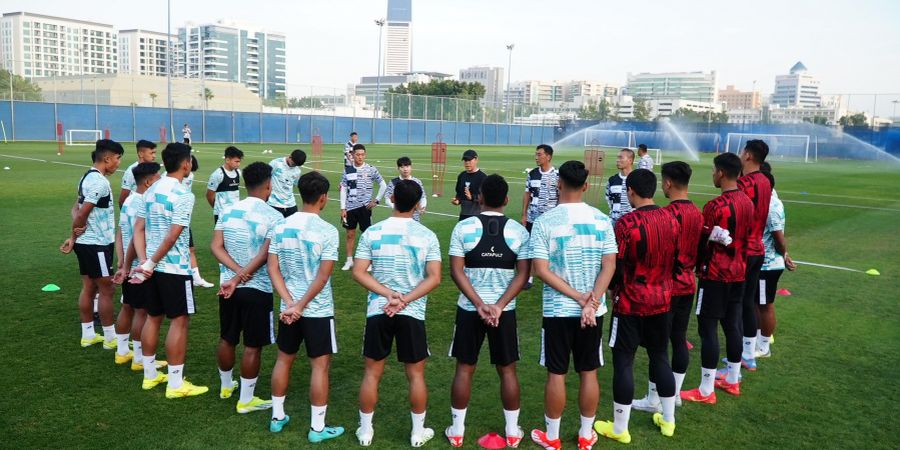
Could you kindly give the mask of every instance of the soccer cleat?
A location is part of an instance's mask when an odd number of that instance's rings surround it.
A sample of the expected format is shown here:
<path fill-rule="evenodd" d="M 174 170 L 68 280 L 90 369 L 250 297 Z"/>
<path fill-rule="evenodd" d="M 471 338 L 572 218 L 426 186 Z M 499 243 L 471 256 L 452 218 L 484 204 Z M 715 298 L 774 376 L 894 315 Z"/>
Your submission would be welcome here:
<path fill-rule="evenodd" d="M 728 366 L 717 369 L 715 376 L 716 381 L 717 380 L 722 380 L 726 379 L 728 372 L 728 368 L 726 367 Z"/>
<path fill-rule="evenodd" d="M 192 284 L 196 287 L 209 288 L 215 287 L 214 286 L 214 284 L 207 281 L 201 277 L 197 277 L 199 278 L 194 279 Z"/>
<path fill-rule="evenodd" d="M 149 390 L 153 388 L 162 383 L 167 382 L 168 378 L 166 374 L 159 373 L 155 379 L 150 379 L 144 378 L 142 384 L 142 390 Z"/>
<path fill-rule="evenodd" d="M 116 365 L 121 365 L 133 360 L 133 353 L 134 352 L 130 351 L 125 355 L 120 355 L 116 352 L 114 360 Z"/>
<path fill-rule="evenodd" d="M 758 350 L 754 353 L 754 359 L 767 358 L 771 357 L 771 349 L 767 352 L 763 353 L 762 351 Z"/>
<path fill-rule="evenodd" d="M 238 402 L 236 408 L 237 413 L 242 414 L 246 414 L 255 411 L 267 410 L 272 408 L 272 404 L 271 400 L 264 400 L 254 396 L 250 401 L 246 403 Z"/>
<path fill-rule="evenodd" d="M 631 443 L 631 437 L 628 430 L 623 431 L 622 433 L 616 434 L 614 431 L 614 426 L 612 421 L 597 421 L 594 425 L 594 429 L 598 434 L 621 443 L 626 444 Z"/>
<path fill-rule="evenodd" d="M 698 387 L 694 389 L 680 392 L 680 396 L 682 400 L 686 401 L 711 404 L 716 404 L 717 400 L 716 398 L 716 394 L 714 391 L 708 395 L 703 395 Z"/>
<path fill-rule="evenodd" d="M 632 408 L 642 411 L 655 413 L 662 411 L 662 407 L 660 402 L 655 403 L 651 402 L 648 395 L 643 398 L 634 400 L 632 404 Z"/>
<path fill-rule="evenodd" d="M 353 266 L 353 261 L 348 259 L 342 267 L 341 269 L 342 271 L 346 271 L 350 270 Z"/>
<path fill-rule="evenodd" d="M 757 371 L 757 364 L 755 359 L 756 358 L 747 360 L 742 358 L 741 362 L 743 367 L 748 370 L 748 371 L 753 372 Z"/>
<path fill-rule="evenodd" d="M 531 438 L 533 442 L 547 450 L 561 450 L 561 443 L 560 439 L 550 440 L 547 437 L 545 432 L 539 429 L 535 429 L 531 431 Z"/>
<path fill-rule="evenodd" d="M 273 418 L 270 422 L 270 432 L 277 433 L 281 432 L 284 427 L 289 423 L 290 419 L 289 415 L 285 415 L 283 419 L 277 419 Z"/>
<path fill-rule="evenodd" d="M 112 340 L 104 340 L 103 343 L 103 349 L 108 350 L 116 350 L 117 348 L 117 338 L 113 338 Z"/>
<path fill-rule="evenodd" d="M 729 383 L 725 380 L 715 380 L 715 387 L 719 388 L 732 395 L 736 396 L 740 396 L 740 386 L 741 382 L 739 381 L 736 383 Z"/>
<path fill-rule="evenodd" d="M 670 437 L 674 436 L 675 426 L 675 422 L 666 422 L 663 418 L 662 413 L 655 413 L 653 416 L 653 421 L 656 426 L 660 428 L 660 431 L 663 436 Z"/>
<path fill-rule="evenodd" d="M 770 342 L 769 340 L 770 345 L 774 344 L 775 342 L 774 335 L 773 333 L 771 337 L 770 335 Z"/>
<path fill-rule="evenodd" d="M 591 450 L 593 446 L 598 441 L 598 435 L 592 429 L 591 434 L 591 438 L 585 438 L 578 435 L 578 450 Z"/>
<path fill-rule="evenodd" d="M 374 429 L 371 428 L 365 431 L 362 427 L 358 427 L 355 433 L 358 440 L 360 446 L 367 447 L 371 445 L 374 435 Z"/>
<path fill-rule="evenodd" d="M 344 433 L 344 427 L 338 427 L 326 426 L 320 431 L 315 431 L 310 429 L 308 433 L 308 439 L 310 443 L 318 443 L 327 440 L 336 438 L 340 436 Z"/>
<path fill-rule="evenodd" d="M 133 359 L 132 361 L 131 368 L 132 371 L 140 372 L 143 371 L 143 363 L 137 362 Z M 167 361 L 163 360 L 156 360 L 155 364 L 158 370 L 163 368 L 167 366 Z"/>
<path fill-rule="evenodd" d="M 423 446 L 434 437 L 434 433 L 433 429 L 429 428 L 424 428 L 422 433 L 417 435 L 415 434 L 411 434 L 410 439 L 410 443 L 412 447 L 417 448 Z"/>
<path fill-rule="evenodd" d="M 104 338 L 100 335 L 96 335 L 92 338 L 81 338 L 80 345 L 84 348 L 91 346 L 95 344 L 104 342 Z"/>
<path fill-rule="evenodd" d="M 238 387 L 237 382 L 236 384 L 235 380 L 231 380 L 232 384 L 232 388 L 227 388 L 223 386 L 220 387 L 220 399 L 227 399 L 231 397 L 233 393 Z"/>
<path fill-rule="evenodd" d="M 460 435 L 456 436 L 452 434 L 452 426 L 445 428 L 445 435 L 449 442 L 452 447 L 463 447 L 463 442 L 464 436 Z"/>
<path fill-rule="evenodd" d="M 192 384 L 185 378 L 181 387 L 177 388 L 166 388 L 166 398 L 171 399 L 182 398 L 200 395 L 205 393 L 208 391 L 208 387 L 204 386 L 197 386 Z"/>
<path fill-rule="evenodd" d="M 521 427 L 518 427 L 518 435 L 507 435 L 506 437 L 507 447 L 513 448 L 517 448 L 521 441 L 524 436 L 524 432 Z"/>

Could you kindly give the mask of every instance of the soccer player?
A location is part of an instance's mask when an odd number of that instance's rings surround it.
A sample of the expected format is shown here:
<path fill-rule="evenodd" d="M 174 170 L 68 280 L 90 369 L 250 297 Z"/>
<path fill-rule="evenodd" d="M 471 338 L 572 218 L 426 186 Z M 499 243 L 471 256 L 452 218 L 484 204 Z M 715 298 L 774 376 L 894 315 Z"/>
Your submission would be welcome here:
<path fill-rule="evenodd" d="M 307 156 L 305 152 L 299 149 L 294 149 L 289 156 L 272 160 L 269 164 L 272 168 L 272 175 L 271 179 L 272 191 L 267 203 L 281 214 L 285 219 L 297 211 L 297 203 L 293 193 L 293 189 L 296 185 L 301 175 L 301 171 L 300 167 L 306 162 Z"/>
<path fill-rule="evenodd" d="M 196 256 L 192 230 L 188 226 L 189 246 L 191 262 L 192 285 L 196 287 L 210 288 L 214 286 L 214 284 L 207 281 L 203 278 L 199 270 L 198 261 Z M 182 184 L 188 191 L 192 190 L 193 181 L 195 177 L 195 173 L 199 170 L 199 163 L 196 157 L 192 153 L 191 158 L 191 170 L 190 174 L 182 179 Z"/>
<path fill-rule="evenodd" d="M 546 431 L 536 429 L 531 432 L 532 441 L 547 449 L 559 449 L 561 445 L 559 430 L 566 399 L 565 379 L 571 357 L 580 379 L 579 397 L 578 401 L 581 418 L 578 439 L 579 449 L 590 449 L 598 438 L 593 428 L 599 396 L 597 369 L 601 364 L 602 316 L 606 311 L 605 294 L 615 270 L 617 248 L 612 226 L 607 215 L 583 202 L 583 195 L 587 187 L 588 171 L 581 161 L 568 161 L 559 168 L 559 205 L 539 217 L 534 224 L 529 242 L 529 252 L 536 275 L 543 280 L 543 313 L 541 363 L 548 371 L 544 397 Z"/>
<path fill-rule="evenodd" d="M 695 311 L 701 343 L 701 382 L 699 388 L 680 392 L 682 400 L 713 404 L 717 403 L 714 386 L 736 396 L 740 395 L 741 319 L 742 298 L 746 273 L 746 248 L 753 220 L 753 202 L 737 187 L 741 169 L 741 159 L 733 153 L 723 153 L 714 158 L 713 179 L 714 185 L 722 190 L 722 194 L 708 202 L 703 209 L 703 228 L 701 234 L 698 258 L 700 280 Z M 721 325 L 726 339 L 727 375 L 725 379 L 716 379 L 716 368 L 719 356 L 719 341 L 716 326 Z"/>
<path fill-rule="evenodd" d="M 372 209 L 379 204 L 387 187 L 384 180 L 376 168 L 365 163 L 366 155 L 366 147 L 362 144 L 355 144 L 353 151 L 354 161 L 352 165 L 346 166 L 340 182 L 340 201 L 342 224 L 346 231 L 346 243 L 347 259 L 342 268 L 343 272 L 349 270 L 353 267 L 354 259 L 353 259 L 357 227 L 364 233 L 371 225 Z M 374 186 L 377 182 L 379 189 L 377 195 L 373 196 Z"/>
<path fill-rule="evenodd" d="M 478 197 L 481 191 L 481 185 L 487 176 L 478 167 L 478 155 L 476 151 L 472 149 L 468 149 L 462 154 L 462 159 L 465 170 L 459 174 L 457 180 L 455 188 L 455 195 L 451 202 L 454 205 L 460 205 L 460 210 L 459 221 L 475 216 L 480 212 L 479 208 Z"/>
<path fill-rule="evenodd" d="M 354 163 L 354 147 L 358 141 L 358 134 L 354 131 L 350 133 L 348 142 L 345 144 L 344 153 L 344 166 L 352 166 Z"/>
<path fill-rule="evenodd" d="M 518 423 L 520 396 L 516 365 L 519 358 L 516 313 L 516 297 L 523 287 L 531 268 L 527 253 L 528 231 L 520 224 L 502 214 L 508 202 L 508 184 L 499 174 L 487 176 L 482 186 L 482 194 L 479 198 L 481 214 L 457 223 L 451 235 L 450 248 L 451 276 L 460 291 L 456 316 L 456 323 L 450 354 L 458 360 L 451 392 L 451 407 L 452 425 L 444 431 L 453 447 L 462 447 L 465 427 L 465 418 L 470 397 L 472 380 L 482 345 L 486 335 L 490 346 L 491 361 L 500 377 L 501 396 L 506 422 L 506 439 L 509 447 L 517 447 L 524 434 Z"/>
<path fill-rule="evenodd" d="M 653 159 L 648 153 L 648 147 L 644 144 L 639 144 L 637 153 L 639 157 L 638 166 L 639 169 L 646 169 L 652 171 L 655 164 Z"/>
<path fill-rule="evenodd" d="M 207 185 L 206 199 L 212 208 L 213 206 L 214 222 L 218 222 L 219 216 L 226 207 L 235 203 L 240 200 L 240 194 L 239 190 L 240 184 L 240 166 L 243 156 L 243 152 L 234 146 L 230 146 L 225 149 L 224 156 L 224 164 L 216 169 L 210 176 Z"/>
<path fill-rule="evenodd" d="M 754 213 L 747 248 L 747 260 L 745 281 L 746 287 L 743 293 L 742 327 L 743 332 L 742 365 L 751 372 L 758 370 L 755 356 L 758 325 L 758 296 L 754 296 L 756 287 L 759 282 L 761 268 L 765 253 L 763 242 L 763 233 L 768 221 L 768 214 L 772 191 L 771 183 L 760 171 L 760 165 L 764 163 L 769 150 L 768 145 L 761 139 L 748 140 L 740 155 L 742 166 L 742 175 L 738 181 L 738 187 L 753 201 Z"/>
<path fill-rule="evenodd" d="M 188 243 L 188 233 L 184 231 L 190 224 L 195 197 L 181 182 L 191 171 L 191 150 L 189 146 L 179 143 L 169 143 L 161 154 L 168 175 L 155 182 L 144 194 L 145 207 L 139 211 L 134 234 L 133 243 L 136 249 L 145 249 L 146 259 L 136 268 L 135 275 L 129 282 L 148 283 L 147 310 L 148 316 L 141 333 L 144 377 L 142 385 L 143 390 L 151 389 L 168 380 L 166 398 L 177 398 L 200 395 L 208 391 L 208 387 L 191 384 L 184 376 L 184 367 L 190 317 L 196 311 L 191 280 L 190 257 Z M 167 374 L 158 374 L 155 359 L 160 327 L 164 316 L 170 319 L 165 348 L 169 365 Z"/>
<path fill-rule="evenodd" d="M 688 190 L 692 169 L 686 162 L 674 161 L 662 165 L 662 190 L 671 203 L 664 208 L 674 215 L 680 226 L 677 244 L 678 254 L 675 264 L 675 276 L 670 309 L 672 322 L 670 337 L 672 348 L 671 366 L 675 380 L 676 406 L 681 405 L 680 392 L 689 362 L 686 334 L 696 288 L 695 273 L 696 259 L 703 219 L 701 212 L 688 198 Z M 632 403 L 634 409 L 650 412 L 661 412 L 661 406 L 652 373 L 651 372 L 647 396 Z"/>
<path fill-rule="evenodd" d="M 360 389 L 360 426 L 355 433 L 361 446 L 370 446 L 374 435 L 373 416 L 378 397 L 378 386 L 394 340 L 396 340 L 397 359 L 404 364 L 409 386 L 412 426 L 410 442 L 413 447 L 420 447 L 434 437 L 433 429 L 425 427 L 427 392 L 425 377 L 425 360 L 430 354 L 427 342 L 425 323 L 427 295 L 441 283 L 441 254 L 436 234 L 412 219 L 413 210 L 423 194 L 417 183 L 410 180 L 401 180 L 395 187 L 392 201 L 395 206 L 391 217 L 372 226 L 361 237 L 352 274 L 354 279 L 369 291 L 364 339 L 365 372 Z M 372 272 L 367 272 L 371 263 Z"/>
<path fill-rule="evenodd" d="M 613 226 L 618 219 L 632 210 L 632 208 L 627 199 L 627 193 L 625 185 L 627 177 L 633 170 L 634 151 L 625 148 L 619 151 L 616 162 L 616 166 L 619 172 L 609 178 L 607 185 L 605 194 L 610 213 L 608 213 Z"/>
<path fill-rule="evenodd" d="M 136 187 L 136 183 L 133 174 L 133 169 L 139 164 L 143 162 L 154 162 L 156 158 L 156 144 L 146 140 L 139 140 L 136 145 L 137 155 L 137 160 L 126 168 L 122 178 L 120 194 L 118 202 L 120 209 L 131 192 L 135 191 Z"/>
<path fill-rule="evenodd" d="M 182 130 L 183 138 L 183 143 L 187 145 L 191 145 L 191 134 L 192 132 L 190 126 L 189 128 L 189 124 L 185 123 L 183 126 Z"/>
<path fill-rule="evenodd" d="M 535 152 L 535 161 L 538 166 L 528 172 L 526 179 L 525 192 L 523 197 L 522 216 L 521 222 L 530 233 L 534 222 L 539 216 L 557 205 L 559 199 L 558 184 L 558 174 L 556 168 L 552 165 L 553 147 L 546 144 L 539 144 Z M 524 289 L 530 289 L 533 279 L 530 275 Z"/>
<path fill-rule="evenodd" d="M 654 413 L 653 421 L 664 436 L 672 437 L 675 429 L 675 384 L 667 353 L 670 330 L 670 306 L 679 227 L 677 220 L 669 211 L 654 204 L 653 198 L 656 190 L 656 176 L 648 169 L 637 169 L 628 176 L 626 183 L 628 200 L 634 209 L 617 221 L 614 229 L 618 248 L 615 277 L 613 283 L 614 303 L 609 345 L 612 349 L 614 372 L 613 377 L 614 421 L 599 421 L 594 425 L 597 433 L 618 442 L 629 443 L 631 438 L 628 428 L 634 390 L 633 367 L 635 353 L 640 345 L 647 350 L 650 374 L 658 390 L 662 413 Z"/>
<path fill-rule="evenodd" d="M 770 343 L 776 324 L 775 310 L 774 306 L 778 282 L 785 268 L 790 271 L 796 270 L 796 266 L 787 252 L 787 243 L 784 232 L 785 224 L 785 213 L 783 204 L 775 190 L 775 179 L 771 172 L 771 167 L 767 161 L 761 165 L 761 171 L 768 179 L 772 188 L 772 193 L 767 223 L 763 236 L 765 251 L 765 256 L 761 270 L 759 283 L 755 290 L 755 298 L 759 299 L 759 328 L 755 358 L 765 358 L 771 356 Z"/>
<path fill-rule="evenodd" d="M 417 221 L 421 221 L 421 214 L 424 214 L 427 206 L 427 196 L 425 193 L 424 187 L 420 179 L 412 176 L 412 163 L 410 158 L 406 156 L 401 156 L 397 161 L 399 176 L 394 178 L 388 183 L 384 198 L 387 206 L 393 209 L 394 206 L 390 199 L 394 189 L 397 183 L 402 180 L 411 180 L 417 183 L 422 190 L 423 194 L 420 201 L 414 210 L 413 219 Z"/>
<path fill-rule="evenodd" d="M 309 391 L 311 422 L 307 437 L 310 442 L 318 442 L 340 436 L 345 430 L 341 427 L 326 426 L 325 421 L 329 392 L 329 371 L 331 355 L 337 352 L 334 318 L 334 303 L 330 280 L 339 251 L 339 234 L 337 229 L 319 217 L 328 201 L 329 181 L 318 172 L 309 172 L 300 177 L 298 186 L 303 204 L 301 211 L 280 222 L 270 235 L 268 270 L 275 288 L 281 298 L 281 320 L 277 339 L 278 355 L 272 374 L 272 396 L 273 406 L 270 432 L 280 432 L 290 419 L 283 409 L 292 366 L 301 343 L 304 343 L 311 370 Z"/>
<path fill-rule="evenodd" d="M 240 397 L 235 409 L 241 414 L 271 408 L 273 402 L 254 397 L 259 371 L 262 348 L 274 342 L 272 285 L 265 267 L 268 257 L 268 247 L 267 234 L 284 217 L 265 203 L 272 190 L 272 167 L 265 163 L 253 162 L 243 171 L 248 197 L 226 208 L 215 227 L 211 245 L 212 252 L 221 265 L 219 300 L 220 337 L 217 354 L 217 359 L 221 381 L 220 398 L 229 399 L 236 387 L 232 375 L 235 362 L 235 348 L 242 339 L 244 346 L 240 367 Z"/>
<path fill-rule="evenodd" d="M 115 222 L 113 201 L 111 188 L 107 177 L 115 173 L 120 164 L 124 149 L 118 142 L 106 139 L 97 140 L 92 156 L 93 165 L 82 177 L 78 185 L 78 196 L 71 210 L 74 250 L 77 257 L 82 280 L 82 287 L 79 297 L 79 307 L 82 331 L 80 344 L 83 348 L 102 342 L 105 349 L 115 349 L 117 345 L 113 314 L 114 310 L 112 299 L 115 288 L 112 278 L 115 232 Z M 98 309 L 104 337 L 96 336 L 93 317 L 93 299 L 99 293 Z"/>
<path fill-rule="evenodd" d="M 141 331 L 147 317 L 146 308 L 147 285 L 126 283 L 127 276 L 138 266 L 139 261 L 146 259 L 143 254 L 137 255 L 131 243 L 138 211 L 144 208 L 143 193 L 160 178 L 160 164 L 153 162 L 142 162 L 134 167 L 130 177 L 134 182 L 134 188 L 129 191 L 137 195 L 129 195 L 121 207 L 119 225 L 116 235 L 116 253 L 119 261 L 117 271 L 113 279 L 115 283 L 122 285 L 122 305 L 116 322 L 117 350 L 114 360 L 116 364 L 124 364 L 132 360 L 132 371 L 142 371 L 142 358 L 133 356 L 142 354 L 141 339 Z M 129 335 L 133 345 L 133 353 L 129 347 Z"/>

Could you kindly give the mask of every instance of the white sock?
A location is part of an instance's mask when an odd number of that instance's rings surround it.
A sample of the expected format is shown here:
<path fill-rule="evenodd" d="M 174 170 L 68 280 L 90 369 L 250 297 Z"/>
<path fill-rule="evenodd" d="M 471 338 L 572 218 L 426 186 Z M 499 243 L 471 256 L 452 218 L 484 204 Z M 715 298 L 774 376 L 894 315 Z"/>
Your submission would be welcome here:
<path fill-rule="evenodd" d="M 370 413 L 365 413 L 359 410 L 359 421 L 361 430 L 366 431 L 373 431 L 373 421 L 374 411 Z"/>
<path fill-rule="evenodd" d="M 183 383 L 183 379 L 184 364 L 178 365 L 168 365 L 168 383 L 167 388 L 176 389 L 182 387 Z"/>
<path fill-rule="evenodd" d="M 592 428 L 595 420 L 595 416 L 587 417 L 581 415 L 580 421 L 580 425 L 579 436 L 583 438 L 589 439 L 591 438 Z"/>
<path fill-rule="evenodd" d="M 451 407 L 452 428 L 451 433 L 455 436 L 460 436 L 464 435 L 465 427 L 465 420 L 467 409 L 468 408 L 458 409 Z"/>
<path fill-rule="evenodd" d="M 142 346 L 140 340 L 132 340 L 133 352 L 134 357 L 133 358 L 133 363 L 143 364 L 142 357 L 143 359 L 142 350 Z"/>
<path fill-rule="evenodd" d="M 117 340 L 117 354 L 124 356 L 128 354 L 129 350 L 129 339 L 130 335 L 126 333 L 126 334 L 116 334 Z"/>
<path fill-rule="evenodd" d="M 547 439 L 551 441 L 559 439 L 559 429 L 561 418 L 553 419 L 545 415 L 546 433 Z"/>
<path fill-rule="evenodd" d="M 756 349 L 756 336 L 752 337 L 743 337 L 743 345 L 742 358 L 745 360 L 755 359 L 755 355 L 754 353 Z"/>
<path fill-rule="evenodd" d="M 158 375 L 156 366 L 155 361 L 155 355 L 148 356 L 144 355 L 142 356 L 143 364 L 144 378 L 150 380 L 156 379 Z"/>
<path fill-rule="evenodd" d="M 681 390 L 683 383 L 686 374 L 682 373 L 673 372 L 673 374 L 675 381 L 675 395 L 676 397 L 680 395 Z"/>
<path fill-rule="evenodd" d="M 195 281 L 201 278 L 200 272 L 198 267 L 192 267 L 191 270 L 192 277 Z"/>
<path fill-rule="evenodd" d="M 110 342 L 115 340 L 116 338 L 116 334 L 114 325 L 109 325 L 111 326 L 102 326 L 103 333 L 105 341 Z"/>
<path fill-rule="evenodd" d="M 761 336 L 757 342 L 757 347 L 760 353 L 766 354 L 770 352 L 770 345 L 771 337 L 765 336 Z"/>
<path fill-rule="evenodd" d="M 655 383 L 651 381 L 648 381 L 648 399 L 652 405 L 658 404 L 660 400 Z"/>
<path fill-rule="evenodd" d="M 662 408 L 663 420 L 670 423 L 674 423 L 675 417 L 675 396 L 670 397 L 660 397 L 660 401 Z"/>
<path fill-rule="evenodd" d="M 347 263 L 348 263 L 352 264 L 353 262 L 353 257 L 347 257 L 346 262 Z"/>
<path fill-rule="evenodd" d="M 96 294 L 93 300 L 93 313 L 98 313 L 99 311 L 99 294 Z"/>
<path fill-rule="evenodd" d="M 759 339 L 762 335 L 761 329 L 757 329 L 757 333 L 756 338 L 757 336 L 757 342 Z"/>
<path fill-rule="evenodd" d="M 311 405 L 311 429 L 314 431 L 319 432 L 323 430 L 325 426 L 325 420 L 327 405 L 319 406 Z"/>
<path fill-rule="evenodd" d="M 701 370 L 701 382 L 699 387 L 700 393 L 706 396 L 710 395 L 714 390 L 714 385 L 716 372 L 715 368 L 711 369 L 703 368 Z"/>
<path fill-rule="evenodd" d="M 520 410 L 504 410 L 504 415 L 506 423 L 505 431 L 507 436 L 517 436 L 519 432 L 518 421 L 519 414 Z"/>
<path fill-rule="evenodd" d="M 412 425 L 412 435 L 420 435 L 424 432 L 424 428 L 426 413 L 424 412 L 420 414 L 415 413 L 411 411 Z"/>
<path fill-rule="evenodd" d="M 284 406 L 285 400 L 285 396 L 272 396 L 272 420 L 283 420 L 285 417 Z"/>
<path fill-rule="evenodd" d="M 625 405 L 614 402 L 614 420 L 613 433 L 619 434 L 628 430 L 628 425 L 630 417 L 631 404 Z"/>
<path fill-rule="evenodd" d="M 726 377 L 726 381 L 731 384 L 737 383 L 740 379 L 741 363 L 739 362 L 736 363 L 728 362 L 727 366 L 728 366 L 727 376 Z"/>
<path fill-rule="evenodd" d="M 233 372 L 233 368 L 226 371 L 219 369 L 221 387 L 231 389 L 234 387 Z"/>
<path fill-rule="evenodd" d="M 533 276 L 529 276 L 528 281 L 528 283 L 533 283 Z"/>
<path fill-rule="evenodd" d="M 82 332 L 82 339 L 93 339 L 96 335 L 94 324 L 91 320 L 91 322 L 86 322 L 81 324 Z"/>
<path fill-rule="evenodd" d="M 240 397 L 239 401 L 242 403 L 248 403 L 253 399 L 255 391 L 255 387 L 257 382 L 258 377 L 251 379 L 240 377 Z"/>

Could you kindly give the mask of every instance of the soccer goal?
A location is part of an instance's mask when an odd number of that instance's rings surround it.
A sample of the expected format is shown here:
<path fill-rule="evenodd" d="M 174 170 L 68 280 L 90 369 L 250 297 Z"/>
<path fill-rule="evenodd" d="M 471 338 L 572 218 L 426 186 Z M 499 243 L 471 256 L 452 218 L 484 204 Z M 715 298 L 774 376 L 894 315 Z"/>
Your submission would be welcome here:
<path fill-rule="evenodd" d="M 101 139 L 102 134 L 101 130 L 83 130 L 69 129 L 66 133 L 66 145 L 71 146 L 93 146 L 97 141 Z"/>
<path fill-rule="evenodd" d="M 774 134 L 728 133 L 724 150 L 731 153 L 739 153 L 750 139 L 762 139 L 769 147 L 769 153 L 767 160 L 789 161 L 810 163 L 817 162 L 817 145 L 810 147 L 811 139 L 810 135 L 788 134 Z"/>
<path fill-rule="evenodd" d="M 635 146 L 634 135 L 634 131 L 624 130 L 592 129 L 588 129 L 584 131 L 584 147 L 609 147 L 630 148 Z"/>

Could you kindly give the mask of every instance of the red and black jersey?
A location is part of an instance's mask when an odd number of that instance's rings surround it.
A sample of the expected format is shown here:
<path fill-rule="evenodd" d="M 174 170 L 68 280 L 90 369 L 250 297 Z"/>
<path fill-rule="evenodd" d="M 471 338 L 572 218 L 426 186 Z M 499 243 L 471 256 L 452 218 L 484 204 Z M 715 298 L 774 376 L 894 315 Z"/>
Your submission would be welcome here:
<path fill-rule="evenodd" d="M 768 178 L 759 171 L 744 175 L 738 179 L 738 188 L 745 193 L 751 200 L 754 205 L 754 215 L 751 233 L 748 243 L 747 250 L 747 254 L 752 256 L 765 254 L 762 238 L 765 227 L 768 220 L 768 214 L 772 192 L 772 188 Z"/>
<path fill-rule="evenodd" d="M 701 234 L 699 247 L 698 262 L 700 278 L 704 280 L 727 282 L 741 282 L 745 280 L 747 249 L 747 244 L 751 231 L 754 214 L 753 202 L 739 189 L 723 192 L 723 193 L 706 204 L 703 209 L 703 227 Z M 733 241 L 728 246 L 708 241 L 710 234 L 715 226 L 728 230 Z"/>
<path fill-rule="evenodd" d="M 664 208 L 674 215 L 679 224 L 679 233 L 677 249 L 677 259 L 675 263 L 675 283 L 672 296 L 681 296 L 694 294 L 696 288 L 695 273 L 694 274 L 697 258 L 697 254 L 701 231 L 703 226 L 703 217 L 700 210 L 689 200 L 675 200 Z"/>
<path fill-rule="evenodd" d="M 653 205 L 636 209 L 617 220 L 614 229 L 619 249 L 617 256 L 615 284 L 613 288 L 614 298 L 614 311 L 620 314 L 642 316 L 649 316 L 669 311 L 674 281 L 674 271 L 678 231 L 678 224 L 675 218 L 668 210 Z"/>

